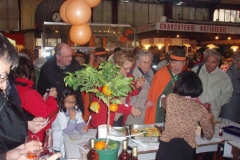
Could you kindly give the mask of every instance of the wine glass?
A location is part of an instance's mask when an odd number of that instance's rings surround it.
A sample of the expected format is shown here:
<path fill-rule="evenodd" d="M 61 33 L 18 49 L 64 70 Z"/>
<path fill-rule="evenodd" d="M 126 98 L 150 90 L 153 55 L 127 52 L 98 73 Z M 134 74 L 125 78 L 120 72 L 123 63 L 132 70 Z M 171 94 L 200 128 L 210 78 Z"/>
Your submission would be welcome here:
<path fill-rule="evenodd" d="M 38 160 L 41 150 L 41 144 L 38 136 L 34 135 L 30 135 L 26 137 L 25 142 L 25 148 L 27 152 L 26 153 L 26 157 L 31 160 Z"/>

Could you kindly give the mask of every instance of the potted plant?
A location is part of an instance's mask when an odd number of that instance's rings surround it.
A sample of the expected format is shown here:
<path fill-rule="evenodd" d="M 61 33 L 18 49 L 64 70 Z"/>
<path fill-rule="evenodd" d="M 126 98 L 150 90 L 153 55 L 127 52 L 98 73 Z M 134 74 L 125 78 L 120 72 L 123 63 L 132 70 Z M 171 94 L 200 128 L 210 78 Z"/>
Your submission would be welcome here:
<path fill-rule="evenodd" d="M 134 87 L 132 82 L 133 78 L 128 78 L 121 74 L 120 71 L 121 67 L 117 66 L 110 62 L 102 62 L 97 69 L 91 66 L 87 65 L 84 66 L 85 68 L 74 73 L 69 73 L 68 71 L 67 75 L 64 80 L 65 81 L 65 85 L 71 87 L 75 90 L 77 90 L 80 85 L 81 91 L 84 91 L 95 94 L 96 96 L 97 97 L 105 103 L 108 109 L 107 128 L 107 135 L 110 135 L 110 111 L 115 112 L 117 109 L 117 105 L 121 103 L 119 98 L 122 97 L 126 97 L 129 92 L 131 92 Z M 98 102 L 92 102 L 90 106 L 90 109 L 94 112 L 98 113 L 99 107 L 99 106 Z M 108 142 L 109 140 L 107 137 L 106 146 L 108 146 Z"/>

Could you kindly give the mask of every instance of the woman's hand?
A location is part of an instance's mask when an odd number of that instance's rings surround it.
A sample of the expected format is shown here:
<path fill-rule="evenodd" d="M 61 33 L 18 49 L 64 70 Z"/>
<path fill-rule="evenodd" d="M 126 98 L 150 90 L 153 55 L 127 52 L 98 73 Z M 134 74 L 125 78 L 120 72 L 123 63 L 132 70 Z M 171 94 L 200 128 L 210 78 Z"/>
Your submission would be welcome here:
<path fill-rule="evenodd" d="M 154 103 L 150 100 L 148 100 L 145 105 L 147 107 L 153 107 L 154 105 Z"/>
<path fill-rule="evenodd" d="M 84 133 L 88 131 L 88 126 L 86 125 L 82 127 L 82 132 Z"/>
<path fill-rule="evenodd" d="M 56 88 L 51 88 L 49 91 L 49 96 L 53 96 L 53 97 L 57 98 L 57 93 Z"/>
<path fill-rule="evenodd" d="M 13 149 L 8 151 L 6 155 L 6 159 L 9 160 L 28 160 L 26 156 L 25 155 L 27 151 L 25 146 L 25 144 L 23 144 Z M 31 141 L 33 142 L 28 142 L 26 145 L 30 144 L 31 143 L 39 143 L 35 145 L 43 146 L 42 145 L 42 143 L 41 142 Z M 42 149 L 42 148 L 43 147 L 39 148 Z"/>
<path fill-rule="evenodd" d="M 45 119 L 41 117 L 35 117 L 32 121 L 28 121 L 28 130 L 30 131 L 34 134 L 38 133 L 39 131 L 46 127 L 48 123 L 47 123 L 43 125 L 42 126 L 43 122 L 47 119 Z"/>
<path fill-rule="evenodd" d="M 26 150 L 25 149 L 24 144 L 23 144 L 19 146 L 18 147 L 8 151 L 6 155 L 6 159 L 9 160 L 23 160 L 27 159 L 25 155 L 26 154 Z"/>
<path fill-rule="evenodd" d="M 135 107 L 132 107 L 131 114 L 135 117 L 139 116 L 141 113 L 139 109 Z"/>
<path fill-rule="evenodd" d="M 69 110 L 70 119 L 74 121 L 76 117 L 76 110 L 72 109 L 73 110 Z"/>

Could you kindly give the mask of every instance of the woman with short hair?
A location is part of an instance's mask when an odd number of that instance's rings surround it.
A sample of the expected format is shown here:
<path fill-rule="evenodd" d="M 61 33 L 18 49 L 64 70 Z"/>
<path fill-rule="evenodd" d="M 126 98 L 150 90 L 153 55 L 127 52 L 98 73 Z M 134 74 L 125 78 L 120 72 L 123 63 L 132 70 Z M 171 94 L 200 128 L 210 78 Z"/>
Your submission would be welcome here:
<path fill-rule="evenodd" d="M 215 131 L 213 121 L 213 114 L 205 108 L 197 98 L 203 91 L 202 87 L 202 83 L 199 77 L 194 72 L 190 71 L 183 71 L 179 76 L 176 82 L 174 87 L 173 92 L 166 97 L 162 99 L 162 104 L 166 111 L 166 121 L 164 126 L 165 128 L 160 139 L 160 143 L 158 151 L 156 155 L 156 160 L 193 160 L 196 153 L 196 149 L 197 145 L 195 139 L 195 132 L 197 127 L 200 123 L 205 138 L 210 139 L 213 137 Z"/>

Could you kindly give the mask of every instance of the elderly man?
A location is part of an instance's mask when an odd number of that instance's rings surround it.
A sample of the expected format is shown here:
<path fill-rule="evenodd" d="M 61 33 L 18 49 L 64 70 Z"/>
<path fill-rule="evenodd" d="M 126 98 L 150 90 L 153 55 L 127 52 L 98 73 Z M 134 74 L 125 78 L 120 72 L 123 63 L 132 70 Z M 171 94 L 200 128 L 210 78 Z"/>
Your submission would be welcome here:
<path fill-rule="evenodd" d="M 169 64 L 166 66 L 157 71 L 154 77 L 149 91 L 148 96 L 146 103 L 146 110 L 144 123 L 147 124 L 155 123 L 164 122 L 165 116 L 165 112 L 162 108 L 160 104 L 160 99 L 168 94 L 173 92 L 173 87 L 177 79 L 179 74 L 186 68 L 185 64 L 186 60 L 185 52 L 183 49 L 179 49 L 175 48 L 172 54 L 170 55 Z"/>
<path fill-rule="evenodd" d="M 230 67 L 226 72 L 230 78 L 233 86 L 233 91 L 232 96 L 229 103 L 228 103 L 223 106 L 222 105 L 220 116 L 224 118 L 228 119 L 237 123 L 240 123 L 240 50 L 237 50 L 233 55 L 233 63 Z"/>
<path fill-rule="evenodd" d="M 50 59 L 43 65 L 41 69 L 37 88 L 39 93 L 43 95 L 46 93 L 47 89 L 52 88 L 52 87 L 56 88 L 58 95 L 62 94 L 61 93 L 65 88 L 64 79 L 66 71 L 67 72 L 74 72 L 81 69 L 81 68 L 78 62 L 73 57 L 72 59 L 73 54 L 71 49 L 70 46 L 64 43 L 59 43 L 55 48 L 55 52 L 54 56 Z M 84 113 L 84 108 L 81 94 L 78 89 L 77 95 L 78 93 L 77 99 L 77 103 L 80 107 L 82 112 Z"/>
<path fill-rule="evenodd" d="M 136 107 L 141 111 L 141 115 L 140 115 L 137 117 L 130 115 L 128 117 L 125 124 L 127 125 L 136 124 L 144 124 L 145 110 L 145 103 L 147 99 L 148 92 L 151 85 L 152 79 L 154 75 L 154 74 L 151 68 L 152 61 L 153 57 L 151 53 L 149 52 L 143 51 L 139 51 L 136 56 L 136 65 L 133 70 L 133 74 L 135 81 L 141 80 L 142 82 L 143 80 L 143 84 L 141 92 L 137 95 L 130 98 L 130 103 L 131 105 Z"/>
<path fill-rule="evenodd" d="M 214 117 L 218 117 L 220 113 L 221 109 L 222 106 L 228 102 L 232 95 L 233 90 L 231 81 L 228 75 L 224 72 L 218 68 L 221 58 L 221 54 L 216 51 L 217 50 L 211 49 L 206 49 L 203 54 L 204 54 L 205 58 L 205 62 L 204 64 L 197 67 L 193 68 L 193 71 L 197 73 L 199 76 L 203 84 L 203 91 L 201 95 L 199 97 L 200 101 L 205 105 L 211 105 L 211 109 L 213 113 Z"/>

